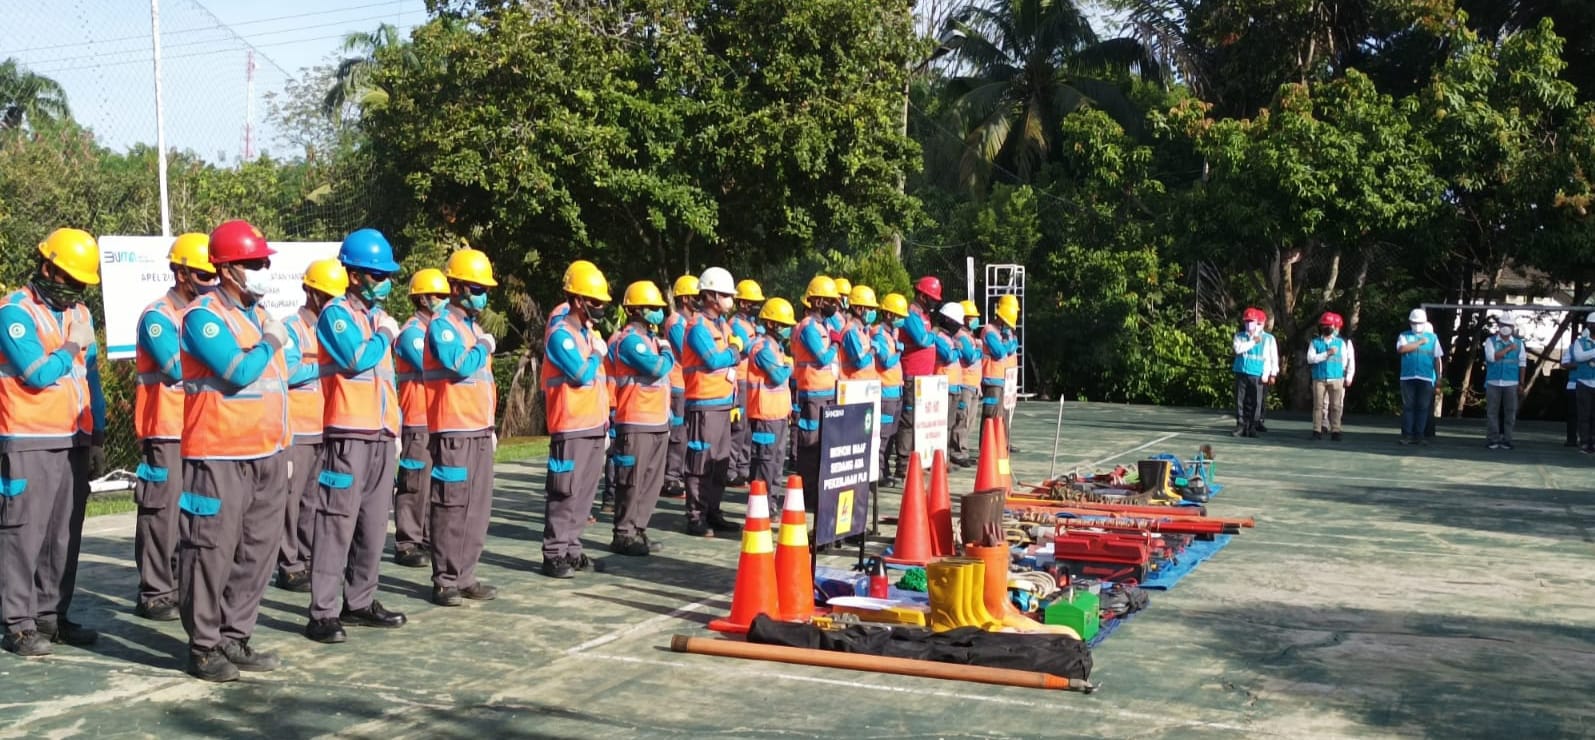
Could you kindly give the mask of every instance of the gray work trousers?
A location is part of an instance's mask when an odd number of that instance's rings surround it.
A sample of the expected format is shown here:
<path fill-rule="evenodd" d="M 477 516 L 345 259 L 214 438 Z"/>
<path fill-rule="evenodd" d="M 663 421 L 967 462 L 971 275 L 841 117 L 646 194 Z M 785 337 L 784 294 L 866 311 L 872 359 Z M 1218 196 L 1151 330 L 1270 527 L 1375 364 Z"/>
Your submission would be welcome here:
<path fill-rule="evenodd" d="M 1512 443 L 1519 403 L 1519 386 L 1508 386 L 1486 385 L 1487 415 L 1487 443 Z"/>
<path fill-rule="evenodd" d="M 583 553 L 580 538 L 585 528 L 605 465 L 605 435 L 601 429 L 578 437 L 556 436 L 550 442 L 548 469 L 545 484 L 545 522 L 542 552 L 545 560 L 579 556 Z"/>
<path fill-rule="evenodd" d="M 747 417 L 746 407 L 740 407 L 740 417 L 738 421 L 731 423 L 730 431 L 731 435 L 731 447 L 728 465 L 728 478 L 739 478 L 748 479 L 750 475 L 752 452 L 751 436 L 752 432 L 752 423 Z"/>
<path fill-rule="evenodd" d="M 782 474 L 785 466 L 790 423 L 786 418 L 775 420 L 748 420 L 752 445 L 750 479 L 764 481 L 769 493 L 778 499 L 784 494 L 786 480 Z"/>
<path fill-rule="evenodd" d="M 54 621 L 67 616 L 73 596 L 83 520 L 88 491 L 88 447 L 77 447 L 68 449 L 12 451 L 0 454 L 0 608 L 7 632 L 35 630 L 37 621 Z"/>
<path fill-rule="evenodd" d="M 664 482 L 668 440 L 668 429 L 658 429 L 650 431 L 618 430 L 612 457 L 615 463 L 615 511 L 613 532 L 618 537 L 638 537 L 645 533 L 656 507 Z"/>
<path fill-rule="evenodd" d="M 959 391 L 949 394 L 949 457 L 969 458 L 971 454 L 969 439 L 971 421 L 973 417 L 974 389 L 968 386 L 961 386 Z"/>
<path fill-rule="evenodd" d="M 406 427 L 401 430 L 398 477 L 394 494 L 395 550 L 407 550 L 412 548 L 429 549 L 428 534 L 431 460 L 428 446 L 429 436 L 427 427 Z"/>
<path fill-rule="evenodd" d="M 277 568 L 284 573 L 302 573 L 309 567 L 313 549 L 316 504 L 319 497 L 319 475 L 323 468 L 324 445 L 319 436 L 313 441 L 295 442 L 286 453 L 288 457 L 287 492 L 284 509 L 282 542 L 279 548 Z"/>
<path fill-rule="evenodd" d="M 686 513 L 690 523 L 703 523 L 723 518 L 721 508 L 729 462 L 732 437 L 730 430 L 730 405 L 716 408 L 689 408 L 686 413 L 688 437 L 684 471 L 687 492 Z"/>
<path fill-rule="evenodd" d="M 480 559 L 491 518 L 494 466 L 492 430 L 482 430 L 462 435 L 432 435 L 429 444 L 432 462 L 429 536 L 431 540 L 434 585 L 443 588 L 466 588 L 476 585 L 475 569 Z M 601 458 L 592 466 L 596 472 L 601 466 Z"/>
<path fill-rule="evenodd" d="M 685 459 L 687 436 L 685 417 L 686 401 L 684 391 L 678 392 L 673 388 L 670 400 L 670 416 L 669 439 L 665 479 L 672 483 L 682 483 L 684 479 Z"/>
<path fill-rule="evenodd" d="M 146 439 L 141 442 L 142 454 L 134 494 L 137 511 L 135 523 L 134 557 L 139 574 L 138 604 L 148 604 L 160 599 L 176 600 L 177 585 L 175 563 L 178 544 L 179 509 L 177 504 L 181 486 L 181 462 L 180 441 L 175 439 Z"/>
<path fill-rule="evenodd" d="M 824 409 L 834 405 L 835 397 L 806 397 L 799 400 L 798 406 L 799 410 L 797 428 L 794 437 L 796 452 L 796 470 L 803 480 L 805 510 L 811 515 L 815 512 L 818 499 L 820 476 L 821 440 L 820 427 Z"/>
<path fill-rule="evenodd" d="M 278 453 L 252 460 L 183 459 L 183 492 L 196 498 L 190 505 L 184 506 L 180 522 L 180 609 L 191 650 L 206 651 L 219 647 L 223 641 L 246 641 L 254 631 L 262 599 L 280 543 L 286 479 L 286 454 Z"/>
<path fill-rule="evenodd" d="M 891 449 L 894 444 L 899 426 L 901 414 L 902 400 L 898 398 L 881 398 L 880 417 L 878 421 L 879 433 L 880 477 L 884 479 L 890 476 L 892 469 L 891 464 Z"/>
<path fill-rule="evenodd" d="M 393 438 L 374 439 L 329 437 L 325 443 L 325 453 L 316 491 L 314 538 L 312 542 L 310 619 L 338 618 L 345 603 L 352 611 L 368 608 L 376 593 L 389 516 L 396 463 Z"/>
<path fill-rule="evenodd" d="M 905 379 L 898 418 L 898 429 L 893 441 L 891 454 L 895 461 L 896 477 L 904 478 L 909 467 L 912 454 L 914 450 L 914 433 L 915 416 L 912 391 L 914 384 L 912 379 Z"/>

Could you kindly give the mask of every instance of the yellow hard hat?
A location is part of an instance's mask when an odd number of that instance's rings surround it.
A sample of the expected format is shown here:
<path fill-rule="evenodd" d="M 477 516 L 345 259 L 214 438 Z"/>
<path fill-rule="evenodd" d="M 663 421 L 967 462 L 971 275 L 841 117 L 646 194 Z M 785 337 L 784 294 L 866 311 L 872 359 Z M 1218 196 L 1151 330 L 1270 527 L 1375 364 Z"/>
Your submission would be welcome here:
<path fill-rule="evenodd" d="M 638 306 L 643 307 L 663 307 L 667 305 L 659 289 L 653 282 L 645 280 L 634 282 L 627 287 L 623 297 L 623 304 L 628 307 Z"/>
<path fill-rule="evenodd" d="M 762 289 L 759 283 L 751 279 L 745 279 L 737 283 L 737 287 L 736 299 L 751 302 L 762 302 L 766 300 L 762 292 Z"/>
<path fill-rule="evenodd" d="M 424 295 L 448 295 L 450 291 L 446 277 L 442 271 L 436 268 L 425 268 L 417 271 L 412 277 L 409 286 L 409 296 Z"/>
<path fill-rule="evenodd" d="M 562 278 L 562 281 L 570 279 L 573 272 L 580 270 L 594 270 L 598 269 L 596 265 L 588 260 L 579 259 L 572 262 L 567 268 Z"/>
<path fill-rule="evenodd" d="M 176 238 L 169 250 L 168 261 L 173 265 L 215 274 L 216 270 L 209 257 L 209 235 L 205 233 L 185 233 Z"/>
<path fill-rule="evenodd" d="M 862 285 L 853 286 L 848 296 L 850 306 L 857 306 L 867 308 L 879 308 L 876 295 L 873 289 L 868 286 Z"/>
<path fill-rule="evenodd" d="M 584 265 L 574 263 L 566 273 L 563 282 L 563 291 L 568 294 L 599 300 L 606 303 L 612 301 L 607 281 L 597 267 L 588 262 Z"/>
<path fill-rule="evenodd" d="M 350 279 L 346 269 L 338 259 L 322 259 L 311 262 L 306 271 L 301 284 L 333 297 L 344 295 L 349 286 Z"/>
<path fill-rule="evenodd" d="M 999 298 L 994 313 L 1010 327 L 1017 327 L 1020 312 L 1018 298 L 1013 295 L 1004 295 Z"/>
<path fill-rule="evenodd" d="M 975 317 L 980 317 L 981 315 L 974 301 L 966 299 L 960 302 L 960 304 L 964 310 L 966 318 Z"/>
<path fill-rule="evenodd" d="M 850 281 L 845 278 L 835 278 L 835 283 L 839 296 L 850 296 L 853 287 Z"/>
<path fill-rule="evenodd" d="M 759 315 L 760 319 L 770 321 L 790 327 L 796 323 L 794 310 L 792 304 L 785 299 L 778 297 L 772 297 L 766 301 Z"/>
<path fill-rule="evenodd" d="M 805 295 L 805 300 L 815 298 L 825 298 L 840 299 L 840 294 L 837 282 L 831 278 L 823 275 L 815 276 L 809 283 Z"/>
<path fill-rule="evenodd" d="M 672 291 L 676 297 L 691 297 L 699 295 L 698 276 L 687 274 L 677 278 L 673 284 Z"/>
<path fill-rule="evenodd" d="M 59 228 L 49 234 L 45 240 L 38 245 L 39 254 L 77 281 L 87 285 L 100 284 L 100 259 L 98 246 L 93 236 L 83 230 L 72 228 Z"/>
<path fill-rule="evenodd" d="M 906 297 L 896 292 L 887 294 L 881 302 L 881 309 L 891 314 L 901 317 L 906 317 L 908 313 L 908 303 Z"/>
<path fill-rule="evenodd" d="M 445 275 L 447 279 L 459 281 L 487 287 L 496 287 L 498 284 L 494 278 L 491 263 L 487 255 L 479 250 L 467 248 L 458 250 L 451 254 L 446 266 Z"/>

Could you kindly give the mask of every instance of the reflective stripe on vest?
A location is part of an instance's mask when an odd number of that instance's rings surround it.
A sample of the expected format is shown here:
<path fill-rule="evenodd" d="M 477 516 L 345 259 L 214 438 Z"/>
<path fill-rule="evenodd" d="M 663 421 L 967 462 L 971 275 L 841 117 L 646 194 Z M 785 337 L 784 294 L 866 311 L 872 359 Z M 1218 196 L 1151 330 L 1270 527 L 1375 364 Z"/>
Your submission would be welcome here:
<path fill-rule="evenodd" d="M 620 358 L 620 347 L 627 342 L 636 342 L 655 353 L 661 353 L 662 344 L 658 339 L 634 324 L 628 324 L 611 340 L 606 358 L 608 376 L 611 384 L 611 395 L 615 424 L 664 428 L 669 424 L 670 380 L 668 375 L 649 382 Z"/>
<path fill-rule="evenodd" d="M 727 351 L 731 349 L 727 338 L 729 330 L 724 321 L 711 320 L 702 314 L 693 317 L 687 325 L 680 357 L 684 366 L 686 399 L 698 401 L 730 400 L 736 391 L 731 378 L 735 375 L 735 367 L 710 370 L 705 360 L 696 352 L 685 338 L 695 327 L 703 326 L 711 335 L 716 351 Z"/>
<path fill-rule="evenodd" d="M 46 388 L 31 388 L 22 379 L 31 368 L 18 368 L 9 357 L 0 359 L 0 437 L 10 438 L 69 439 L 77 434 L 91 434 L 93 430 L 90 390 L 87 381 L 86 348 L 80 348 L 73 358 L 71 370 Z M 66 321 L 90 321 L 86 306 L 76 305 L 59 319 L 33 296 L 30 289 L 19 289 L 6 298 L 6 304 L 21 306 L 30 315 L 43 351 L 38 362 L 42 363 L 65 344 Z"/>
<path fill-rule="evenodd" d="M 806 326 L 815 326 L 821 338 L 823 350 L 830 348 L 829 329 L 823 320 L 811 315 L 805 317 L 794 330 L 791 346 L 797 390 L 801 392 L 834 392 L 836 378 L 829 364 L 820 363 L 814 353 L 810 351 L 801 338 Z"/>
<path fill-rule="evenodd" d="M 602 361 L 598 362 L 597 371 L 590 384 L 580 386 L 574 379 L 567 377 L 549 357 L 545 348 L 541 384 L 545 397 L 548 430 L 552 434 L 569 434 L 603 428 L 608 419 L 609 408 L 607 375 Z M 595 356 L 601 359 L 607 354 L 607 347 L 597 333 L 574 321 L 571 316 L 564 319 L 574 346 L 566 348 L 576 350 L 583 367 Z"/>
<path fill-rule="evenodd" d="M 180 381 L 168 384 L 162 371 L 151 354 L 145 348 L 143 342 L 137 342 L 135 353 L 136 384 L 135 393 L 135 433 L 139 439 L 177 439 L 181 437 L 183 422 L 183 392 Z M 149 305 L 141 315 L 138 324 L 142 332 L 144 316 L 154 312 L 167 319 L 180 331 L 181 311 L 177 306 L 173 294 L 169 293 Z M 181 356 L 174 359 L 179 363 L 179 377 Z"/>
<path fill-rule="evenodd" d="M 322 358 L 316 333 L 317 316 L 302 308 L 290 318 L 288 323 L 294 327 L 300 342 L 301 363 L 317 366 L 316 376 L 306 383 L 289 388 L 290 427 L 293 435 L 309 437 L 322 434 L 324 427 L 325 399 L 321 382 L 328 370 Z"/>
<path fill-rule="evenodd" d="M 393 354 L 394 360 L 395 378 L 398 390 L 402 427 L 427 427 L 427 409 L 426 388 L 424 382 L 424 373 L 421 368 L 414 367 L 395 350 Z M 401 328 L 400 335 L 414 328 L 419 330 L 420 336 L 415 339 L 421 345 L 415 347 L 423 357 L 425 353 L 425 336 L 430 318 L 416 313 Z"/>
<path fill-rule="evenodd" d="M 988 340 L 994 338 L 990 335 L 995 334 L 995 342 L 1000 343 L 1005 342 L 999 329 L 990 323 L 981 328 L 980 345 L 982 359 L 980 363 L 980 382 L 987 385 L 1003 385 L 1006 377 L 1006 370 L 1008 366 L 1007 357 L 997 359 L 987 350 Z"/>
<path fill-rule="evenodd" d="M 400 413 L 395 374 L 391 353 L 384 353 L 375 366 L 359 373 L 350 373 L 331 362 L 322 384 L 325 401 L 324 425 L 327 430 L 335 429 L 358 432 L 387 432 L 397 437 L 399 429 Z M 353 326 L 349 328 L 358 333 L 358 346 L 362 347 L 373 338 L 375 321 L 382 309 L 363 308 L 343 297 L 334 299 L 330 305 L 341 304 L 350 312 Z"/>
<path fill-rule="evenodd" d="M 775 421 L 788 419 L 791 413 L 792 401 L 790 386 L 786 383 L 775 384 L 756 362 L 750 362 L 749 368 L 747 413 L 750 419 L 765 421 Z M 769 337 L 761 335 L 754 339 L 749 348 L 749 357 L 756 356 L 760 349 L 767 346 L 779 362 L 785 362 L 787 358 L 782 352 L 778 343 Z"/>
<path fill-rule="evenodd" d="M 850 368 L 851 363 L 847 360 L 839 364 L 843 380 L 876 380 L 880 377 L 872 355 L 871 361 L 864 366 L 855 370 Z M 850 319 L 846 332 L 855 336 L 867 350 L 873 351 L 869 330 L 858 319 Z"/>
<path fill-rule="evenodd" d="M 258 379 L 240 389 L 225 381 L 205 363 L 184 348 L 182 354 L 185 400 L 181 449 L 183 458 L 208 459 L 255 459 L 268 456 L 286 448 L 290 441 L 289 408 L 286 390 L 286 368 L 283 352 L 275 351 Z M 221 320 L 241 351 L 237 359 L 263 341 L 258 322 L 268 318 L 258 305 L 246 311 L 210 294 L 190 305 L 187 312 L 203 308 Z"/>
<path fill-rule="evenodd" d="M 426 387 L 428 429 L 431 433 L 485 431 L 493 428 L 496 410 L 496 388 L 490 360 L 467 378 L 458 378 L 438 361 L 435 348 L 429 338 L 423 360 L 423 381 Z M 432 322 L 446 322 L 454 334 L 460 339 L 464 352 L 469 352 L 477 344 L 477 333 L 459 309 L 451 306 L 447 313 L 433 317 Z"/>

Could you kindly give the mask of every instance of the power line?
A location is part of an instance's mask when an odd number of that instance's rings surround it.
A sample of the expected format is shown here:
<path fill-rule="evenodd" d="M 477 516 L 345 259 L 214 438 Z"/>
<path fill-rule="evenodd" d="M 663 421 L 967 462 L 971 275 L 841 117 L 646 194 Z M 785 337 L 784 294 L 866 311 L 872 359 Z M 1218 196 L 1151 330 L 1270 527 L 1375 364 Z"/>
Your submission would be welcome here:
<path fill-rule="evenodd" d="M 256 45 L 247 43 L 243 46 L 219 48 L 176 55 L 162 55 L 163 61 L 167 60 L 199 57 L 234 52 L 244 52 L 252 49 L 258 51 L 263 48 L 271 48 L 315 41 L 344 38 L 347 34 L 333 35 Z M 152 55 L 140 59 L 74 66 L 47 70 L 34 70 L 40 74 L 50 75 L 73 71 L 143 64 L 151 63 Z M 292 76 L 274 61 L 262 54 L 258 54 L 286 76 Z"/>
<path fill-rule="evenodd" d="M 144 55 L 131 61 L 146 61 L 151 59 L 149 49 L 113 50 L 84 55 L 29 61 L 28 67 L 53 63 L 70 62 L 91 59 L 103 59 L 108 55 L 122 55 L 136 53 Z M 326 28 L 339 25 L 386 19 L 390 15 L 383 15 L 267 31 L 255 34 L 254 38 Z M 206 31 L 224 31 L 232 38 L 221 38 L 207 39 L 171 44 L 163 44 L 163 50 L 198 46 L 219 43 L 230 43 L 236 40 L 242 40 L 245 44 L 256 46 L 247 39 L 232 31 L 228 26 L 207 28 Z M 108 62 L 119 62 L 124 60 L 113 58 Z"/>
<path fill-rule="evenodd" d="M 384 2 L 373 3 L 336 9 L 303 13 L 246 21 L 226 25 L 233 28 L 277 21 L 342 13 L 377 7 L 389 7 L 402 4 L 403 0 L 388 0 Z M 8 56 L 33 51 L 73 48 L 83 46 L 97 46 L 101 44 L 122 41 L 148 41 L 149 33 L 61 44 L 52 44 L 7 51 Z M 222 30 L 213 26 L 166 30 L 162 32 L 163 36 L 218 30 Z M 356 22 L 364 19 L 352 19 L 346 22 Z"/>

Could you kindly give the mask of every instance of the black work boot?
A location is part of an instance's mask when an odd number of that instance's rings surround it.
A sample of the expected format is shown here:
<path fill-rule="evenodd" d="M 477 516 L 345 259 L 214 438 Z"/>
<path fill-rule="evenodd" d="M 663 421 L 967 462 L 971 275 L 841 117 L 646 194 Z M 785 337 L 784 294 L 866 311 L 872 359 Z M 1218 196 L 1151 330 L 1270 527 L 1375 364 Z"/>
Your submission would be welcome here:
<path fill-rule="evenodd" d="M 353 626 L 359 626 L 383 628 L 395 628 L 403 626 L 407 621 L 406 616 L 402 613 L 387 610 L 378 601 L 374 600 L 364 609 L 352 609 L 345 603 L 338 621 Z"/>
<path fill-rule="evenodd" d="M 652 552 L 662 548 L 658 545 L 649 541 L 645 534 L 635 536 L 615 535 L 610 544 L 609 549 L 616 554 L 637 557 L 647 556 Z"/>
<path fill-rule="evenodd" d="M 396 547 L 394 558 L 395 564 L 405 567 L 419 568 L 424 567 L 430 563 L 429 553 L 423 548 L 411 545 L 411 546 Z"/>
<path fill-rule="evenodd" d="M 459 588 L 434 586 L 432 598 L 433 603 L 440 606 L 449 607 L 456 607 L 461 605 L 461 596 Z"/>
<path fill-rule="evenodd" d="M 332 644 L 345 642 L 347 638 L 346 633 L 340 620 L 336 618 L 325 618 L 323 619 L 312 619 L 308 622 L 304 632 L 305 636 L 314 641 L 326 644 Z"/>
<path fill-rule="evenodd" d="M 39 633 L 47 638 L 53 643 L 75 646 L 85 646 L 94 644 L 98 638 L 98 631 L 83 626 L 66 619 L 58 620 L 36 620 L 36 628 Z"/>
<path fill-rule="evenodd" d="M 276 580 L 276 586 L 280 589 L 297 593 L 308 593 L 311 589 L 310 574 L 308 570 L 294 572 L 287 572 L 279 571 Z"/>
<path fill-rule="evenodd" d="M 140 602 L 135 608 L 134 612 L 136 616 L 153 621 L 173 621 L 180 618 L 179 607 L 171 598 L 160 597 L 147 602 Z"/>
<path fill-rule="evenodd" d="M 542 573 L 546 576 L 558 579 L 569 579 L 574 577 L 574 572 L 569 560 L 562 556 L 545 557 L 542 564 Z"/>
<path fill-rule="evenodd" d="M 220 649 L 203 650 L 191 648 L 187 670 L 189 674 L 202 680 L 219 683 L 234 681 L 239 678 L 239 668 L 230 661 Z"/>
<path fill-rule="evenodd" d="M 34 630 L 25 630 L 18 632 L 8 632 L 0 643 L 0 647 L 7 651 L 23 657 L 34 657 L 51 655 L 53 651 L 49 638 Z"/>
<path fill-rule="evenodd" d="M 240 671 L 255 672 L 270 672 L 277 669 L 282 665 L 279 659 L 274 653 L 253 650 L 246 639 L 239 641 L 226 641 L 220 647 L 220 651 L 232 665 Z"/>
<path fill-rule="evenodd" d="M 497 591 L 495 587 L 479 581 L 469 586 L 460 588 L 459 592 L 462 598 L 478 601 L 488 601 L 496 599 Z"/>

